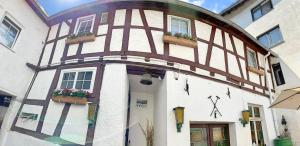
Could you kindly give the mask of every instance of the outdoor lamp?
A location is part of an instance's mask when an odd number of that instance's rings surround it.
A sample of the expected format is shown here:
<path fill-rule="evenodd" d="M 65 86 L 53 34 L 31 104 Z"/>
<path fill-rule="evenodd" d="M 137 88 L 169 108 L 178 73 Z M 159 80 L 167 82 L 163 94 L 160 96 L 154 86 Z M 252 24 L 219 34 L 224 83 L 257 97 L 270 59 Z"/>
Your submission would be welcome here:
<path fill-rule="evenodd" d="M 181 132 L 181 128 L 184 121 L 184 107 L 176 107 L 172 110 L 174 111 L 176 120 L 177 132 Z"/>
<path fill-rule="evenodd" d="M 141 84 L 146 85 L 152 85 L 152 78 L 151 74 L 147 73 L 145 73 L 144 75 L 143 73 L 142 79 L 140 81 Z"/>
<path fill-rule="evenodd" d="M 240 118 L 240 120 L 243 125 L 244 128 L 245 126 L 245 125 L 249 123 L 249 120 L 250 114 L 249 110 L 245 110 L 243 111 L 242 112 L 242 118 Z"/>

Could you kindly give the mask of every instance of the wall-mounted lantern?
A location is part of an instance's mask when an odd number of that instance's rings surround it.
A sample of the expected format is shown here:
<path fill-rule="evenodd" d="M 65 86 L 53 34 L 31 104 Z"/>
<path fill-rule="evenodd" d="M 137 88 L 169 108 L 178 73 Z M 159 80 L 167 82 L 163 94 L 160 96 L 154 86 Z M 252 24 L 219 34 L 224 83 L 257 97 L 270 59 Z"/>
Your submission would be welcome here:
<path fill-rule="evenodd" d="M 245 125 L 249 123 L 249 120 L 250 114 L 249 110 L 245 110 L 243 111 L 242 112 L 242 118 L 240 118 L 240 122 L 244 125 L 242 126 L 245 127 Z"/>
<path fill-rule="evenodd" d="M 172 110 L 174 111 L 176 120 L 177 132 L 181 132 L 181 128 L 184 121 L 184 107 L 176 107 Z"/>

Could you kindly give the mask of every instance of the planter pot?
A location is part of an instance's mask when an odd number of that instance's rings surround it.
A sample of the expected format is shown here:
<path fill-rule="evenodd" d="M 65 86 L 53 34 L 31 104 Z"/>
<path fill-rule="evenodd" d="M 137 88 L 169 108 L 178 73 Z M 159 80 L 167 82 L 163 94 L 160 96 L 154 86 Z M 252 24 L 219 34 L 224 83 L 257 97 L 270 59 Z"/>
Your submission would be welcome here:
<path fill-rule="evenodd" d="M 83 98 L 68 96 L 53 96 L 52 99 L 53 101 L 61 103 L 68 103 L 81 105 L 85 105 L 87 102 L 87 98 Z"/>
<path fill-rule="evenodd" d="M 248 71 L 255 73 L 262 76 L 264 75 L 264 71 L 253 67 L 248 67 L 250 66 L 247 67 Z"/>
<path fill-rule="evenodd" d="M 197 41 L 190 40 L 182 38 L 178 38 L 173 36 L 164 35 L 163 37 L 163 41 L 166 43 L 168 43 L 178 45 L 189 47 L 193 48 L 197 47 Z"/>
<path fill-rule="evenodd" d="M 96 36 L 93 34 L 90 35 L 82 36 L 74 38 L 69 38 L 66 40 L 66 44 L 75 44 L 83 42 L 90 42 L 95 41 Z"/>
<path fill-rule="evenodd" d="M 274 140 L 274 146 L 293 146 L 291 138 L 287 138 L 289 137 L 285 138 L 278 138 Z"/>

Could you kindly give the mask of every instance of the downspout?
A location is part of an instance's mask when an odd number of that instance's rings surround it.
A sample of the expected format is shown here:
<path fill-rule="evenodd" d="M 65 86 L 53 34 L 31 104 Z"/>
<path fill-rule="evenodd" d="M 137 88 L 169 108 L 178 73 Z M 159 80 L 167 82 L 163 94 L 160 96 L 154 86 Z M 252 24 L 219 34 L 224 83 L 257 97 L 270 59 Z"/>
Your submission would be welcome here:
<path fill-rule="evenodd" d="M 267 68 L 268 58 L 271 54 L 269 51 L 268 54 L 264 56 L 264 70 L 266 81 L 269 94 L 269 96 L 270 106 L 273 102 L 273 99 L 271 87 L 271 80 L 270 82 L 268 78 L 267 74 L 268 76 Z M 280 134 L 278 128 L 277 117 L 274 109 L 271 109 L 273 121 L 274 126 L 277 138 Z"/>

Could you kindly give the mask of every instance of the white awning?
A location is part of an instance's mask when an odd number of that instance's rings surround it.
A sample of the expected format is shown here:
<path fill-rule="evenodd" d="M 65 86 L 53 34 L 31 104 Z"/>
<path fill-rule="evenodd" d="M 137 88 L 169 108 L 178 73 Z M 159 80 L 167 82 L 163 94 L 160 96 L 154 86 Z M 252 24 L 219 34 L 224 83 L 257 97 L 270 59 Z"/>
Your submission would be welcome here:
<path fill-rule="evenodd" d="M 275 101 L 274 101 L 270 107 L 271 108 L 277 108 L 294 109 L 299 110 L 300 108 L 300 88 L 292 88 L 294 89 L 290 89 L 282 91 Z"/>

